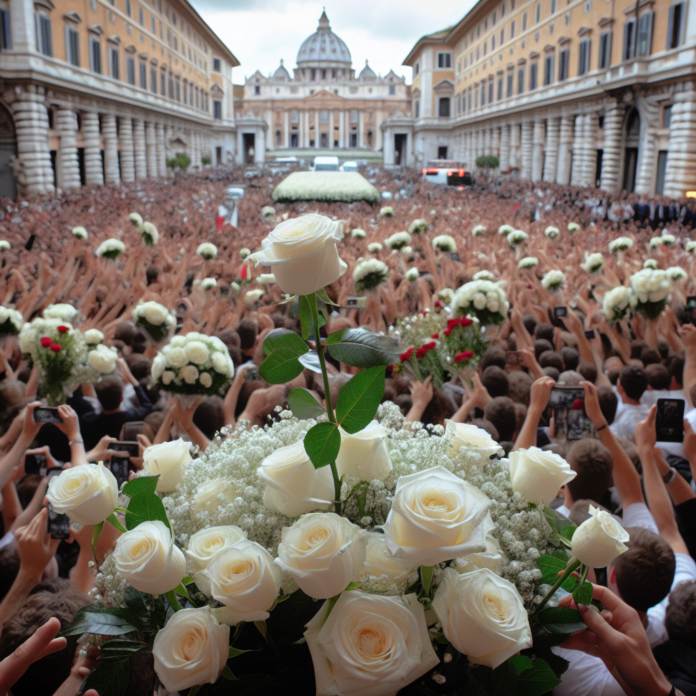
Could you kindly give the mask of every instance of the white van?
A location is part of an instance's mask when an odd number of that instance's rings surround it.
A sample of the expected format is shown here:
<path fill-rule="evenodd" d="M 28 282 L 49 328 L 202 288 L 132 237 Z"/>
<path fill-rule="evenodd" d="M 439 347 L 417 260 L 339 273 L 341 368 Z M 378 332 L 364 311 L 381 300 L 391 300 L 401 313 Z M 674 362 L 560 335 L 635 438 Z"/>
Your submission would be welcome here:
<path fill-rule="evenodd" d="M 340 169 L 345 172 L 358 172 L 359 168 L 357 162 L 353 161 L 347 161 L 343 163 Z"/>
<path fill-rule="evenodd" d="M 316 172 L 321 171 L 330 171 L 339 172 L 339 160 L 337 156 L 318 156 L 314 158 L 312 170 Z"/>

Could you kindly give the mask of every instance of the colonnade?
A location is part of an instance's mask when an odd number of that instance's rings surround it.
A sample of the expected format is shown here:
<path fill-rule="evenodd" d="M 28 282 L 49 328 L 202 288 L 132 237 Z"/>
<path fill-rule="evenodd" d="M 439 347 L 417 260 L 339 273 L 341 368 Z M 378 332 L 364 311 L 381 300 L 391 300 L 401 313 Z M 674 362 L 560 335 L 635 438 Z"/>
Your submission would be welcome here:
<path fill-rule="evenodd" d="M 278 125 L 282 122 L 283 126 L 282 148 L 291 148 L 291 135 L 297 135 L 297 148 L 322 148 L 320 135 L 327 134 L 327 145 L 328 149 L 367 148 L 378 150 L 382 148 L 382 113 L 378 110 L 372 111 L 374 120 L 371 124 L 366 113 L 363 109 L 350 110 L 323 109 L 315 108 L 312 113 L 308 110 L 287 110 L 282 113 L 281 121 L 276 121 Z M 321 121 L 321 111 L 327 112 L 327 120 Z M 372 143 L 368 142 L 368 131 L 372 131 Z M 276 127 L 269 120 L 269 132 Z M 357 119 L 352 118 L 354 111 Z"/>

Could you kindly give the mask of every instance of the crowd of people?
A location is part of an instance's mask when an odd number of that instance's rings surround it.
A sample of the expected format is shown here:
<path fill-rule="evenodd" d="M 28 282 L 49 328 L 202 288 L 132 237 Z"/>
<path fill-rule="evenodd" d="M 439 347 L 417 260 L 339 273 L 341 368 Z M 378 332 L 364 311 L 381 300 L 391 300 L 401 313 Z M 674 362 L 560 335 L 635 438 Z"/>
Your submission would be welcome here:
<path fill-rule="evenodd" d="M 138 439 L 140 452 L 129 459 L 132 471 L 140 470 L 146 447 L 182 437 L 204 452 L 210 442 L 235 428 L 262 427 L 285 402 L 291 388 L 303 385 L 323 401 L 327 394 L 320 376 L 308 369 L 289 385 L 269 385 L 259 375 L 264 339 L 273 328 L 300 329 L 278 285 L 256 283 L 265 269 L 246 260 L 279 221 L 313 211 L 345 222 L 340 255 L 350 270 L 326 290 L 336 306 L 324 330 L 328 334 L 356 326 L 386 333 L 398 320 L 425 312 L 446 311 L 441 291 L 458 288 L 484 270 L 505 288 L 511 311 L 502 325 L 485 327 L 488 344 L 471 379 L 454 379 L 442 390 L 395 367 L 388 371 L 384 399 L 398 404 L 410 424 L 474 423 L 486 431 L 508 452 L 535 446 L 560 454 L 576 473 L 551 506 L 577 524 L 587 518 L 590 504 L 611 511 L 630 532 L 629 550 L 592 578 L 605 611 L 580 606 L 587 628 L 555 651 L 571 664 L 555 694 L 581 696 L 696 694 L 696 324 L 688 297 L 693 293 L 693 253 L 685 247 L 696 218 L 693 200 L 671 201 L 503 179 L 480 179 L 471 190 L 440 187 L 421 182 L 414 172 L 379 170 L 371 173 L 378 190 L 391 193 L 390 214 L 366 203 L 299 202 L 273 205 L 271 194 L 280 177 L 271 175 L 248 179 L 235 229 L 217 216 L 228 186 L 244 179 L 242 171 L 178 176 L 176 180 L 149 180 L 117 187 L 85 188 L 53 198 L 1 203 L 0 236 L 10 247 L 0 251 L 0 305 L 17 309 L 28 322 L 53 303 L 71 303 L 78 311 L 80 329 L 98 328 L 119 354 L 118 370 L 94 385 L 81 385 L 60 408 L 62 424 L 37 424 L 32 413 L 42 404 L 38 374 L 12 336 L 0 337 L 0 486 L 2 493 L 0 561 L 0 693 L 76 695 L 98 652 L 56 635 L 89 600 L 96 574 L 90 527 L 72 528 L 69 539 L 51 539 L 44 500 L 51 469 L 108 460 L 119 454 L 113 443 Z M 225 394 L 182 402 L 151 383 L 150 369 L 158 348 L 132 320 L 137 302 L 153 300 L 173 310 L 181 333 L 196 331 L 222 339 L 236 368 L 233 382 Z M 601 312 L 604 293 L 628 282 L 649 257 L 661 268 L 681 266 L 689 276 L 673 286 L 668 306 L 655 321 L 636 314 L 615 323 Z M 548 400 L 555 386 L 581 387 L 592 435 L 573 441 L 561 436 Z M 658 442 L 655 404 L 664 397 L 685 402 L 683 442 Z M 388 265 L 389 274 L 360 307 L 348 299 L 358 295 L 352 273 L 360 260 L 374 257 Z M 425 220 L 427 230 L 412 234 L 409 252 L 394 252 L 384 243 L 392 234 L 409 229 L 413 220 Z M 144 661 L 140 673 L 131 677 L 128 696 L 152 696 L 153 668 Z M 133 212 L 157 226 L 159 242 L 146 247 L 128 217 Z M 122 240 L 126 250 L 116 260 L 94 257 L 99 243 L 111 238 Z M 355 369 L 330 358 L 330 390 L 338 389 Z M 107 524 L 96 548 L 97 565 L 112 548 L 118 533 Z M 527 232 L 528 241 L 514 249 L 497 229 L 505 224 Z M 565 273 L 563 289 L 549 292 L 539 280 L 551 269 Z M 582 266 L 588 253 L 603 253 L 602 271 L 592 275 Z M 619 236 L 631 237 L 633 245 L 619 255 L 609 253 L 609 243 Z M 451 235 L 457 246 L 447 254 L 433 248 L 432 238 Z M 217 246 L 217 258 L 206 259 L 195 253 L 202 241 Z M 28 473 L 25 466 L 38 455 L 46 464 L 40 473 Z M 521 256 L 536 257 L 538 266 L 518 268 Z M 669 243 L 649 244 L 660 233 L 674 238 Z M 77 226 L 87 229 L 86 240 L 71 234 Z M 215 278 L 216 286 L 206 290 L 206 278 Z M 551 225 L 558 236 L 544 234 Z"/>

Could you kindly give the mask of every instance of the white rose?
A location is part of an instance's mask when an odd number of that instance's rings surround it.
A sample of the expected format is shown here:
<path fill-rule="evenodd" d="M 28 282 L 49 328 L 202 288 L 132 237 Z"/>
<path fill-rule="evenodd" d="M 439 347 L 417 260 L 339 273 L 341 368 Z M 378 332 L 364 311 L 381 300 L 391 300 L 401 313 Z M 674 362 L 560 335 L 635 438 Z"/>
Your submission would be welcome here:
<path fill-rule="evenodd" d="M 197 368 L 193 365 L 189 364 L 181 368 L 180 373 L 181 377 L 186 383 L 191 385 L 195 384 L 199 376 L 199 372 Z"/>
<path fill-rule="evenodd" d="M 188 364 L 188 358 L 184 349 L 180 347 L 172 347 L 166 354 L 167 363 L 175 368 L 181 368 Z"/>
<path fill-rule="evenodd" d="M 100 344 L 95 349 L 90 351 L 88 355 L 88 362 L 90 367 L 99 374 L 110 374 L 115 368 L 118 355 L 115 351 L 105 346 Z"/>
<path fill-rule="evenodd" d="M 473 298 L 473 304 L 476 309 L 481 310 L 485 309 L 487 304 L 487 299 L 484 293 L 476 293 Z"/>
<path fill-rule="evenodd" d="M 186 344 L 186 337 L 178 335 L 173 337 L 170 342 L 169 346 L 172 348 L 183 348 Z"/>
<path fill-rule="evenodd" d="M 490 533 L 486 537 L 486 551 L 479 553 L 469 554 L 461 558 L 455 559 L 453 566 L 459 573 L 464 573 L 471 572 L 480 568 L 487 568 L 498 575 L 502 573 L 503 554 L 498 542 Z"/>
<path fill-rule="evenodd" d="M 151 374 L 152 378 L 156 381 L 162 376 L 166 367 L 166 360 L 162 354 L 158 353 L 153 359 L 151 367 Z"/>
<path fill-rule="evenodd" d="M 90 329 L 85 332 L 84 335 L 85 340 L 88 345 L 96 345 L 101 343 L 104 339 L 104 334 L 97 329 Z"/>
<path fill-rule="evenodd" d="M 440 662 L 432 646 L 426 623 L 424 609 L 413 593 L 402 597 L 383 597 L 352 591 L 343 592 L 329 614 L 329 604 L 325 603 L 323 607 L 307 625 L 305 636 L 311 654 L 315 672 L 317 696 L 392 696 L 425 674 Z"/>
<path fill-rule="evenodd" d="M 337 280 L 345 272 L 346 267 L 339 259 L 336 243 L 343 239 L 342 221 L 333 221 L 326 216 L 315 214 L 309 214 L 281 222 L 262 243 L 262 250 L 250 256 L 258 264 L 272 266 L 277 283 L 283 291 L 289 294 L 309 295 Z"/>
<path fill-rule="evenodd" d="M 591 517 L 581 524 L 573 534 L 572 543 L 572 554 L 585 565 L 594 568 L 602 568 L 607 566 L 619 555 L 629 549 L 625 544 L 629 539 L 629 534 L 615 518 L 608 513 L 590 505 L 589 510 Z"/>
<path fill-rule="evenodd" d="M 424 471 L 401 477 L 397 483 L 391 510 L 383 527 L 387 546 L 392 554 L 413 566 L 421 565 L 430 566 L 471 553 L 485 551 L 485 537 L 492 525 L 488 514 L 490 500 L 481 490 L 459 478 L 442 467 L 435 467 Z"/>
<path fill-rule="evenodd" d="M 555 499 L 561 486 L 574 479 L 576 474 L 564 459 L 555 453 L 543 451 L 536 447 L 511 452 L 509 456 L 511 481 L 513 491 L 518 492 L 525 496 L 527 500 L 538 505 L 543 503 L 548 504 Z"/>
<path fill-rule="evenodd" d="M 212 353 L 211 359 L 214 370 L 220 374 L 225 375 L 229 374 L 228 362 L 226 355 L 222 352 L 217 351 Z"/>
<path fill-rule="evenodd" d="M 185 352 L 189 361 L 198 365 L 204 364 L 210 355 L 210 351 L 206 345 L 206 344 L 201 341 L 192 340 L 188 342 L 184 349 Z"/>
<path fill-rule="evenodd" d="M 316 599 L 327 599 L 340 593 L 352 582 L 357 581 L 366 558 L 366 533 L 346 519 L 334 513 L 312 513 L 302 517 L 290 528 L 284 528 L 275 563 L 292 577 L 306 595 Z"/>
<path fill-rule="evenodd" d="M 432 602 L 433 608 L 442 625 L 445 636 L 459 652 L 466 655 L 472 663 L 485 665 L 494 669 L 521 650 L 531 647 L 532 637 L 527 613 L 521 598 L 513 584 L 485 568 L 470 573 L 460 574 L 448 567 L 443 573 L 441 583 Z"/>
<path fill-rule="evenodd" d="M 484 459 L 488 459 L 492 456 L 502 452 L 500 445 L 492 438 L 488 432 L 472 424 L 460 423 L 456 423 L 449 421 L 447 425 L 447 433 L 451 440 L 454 451 L 458 451 L 462 446 L 479 452 Z"/>
<path fill-rule="evenodd" d="M 198 685 L 216 682 L 225 666 L 229 656 L 229 645 L 230 629 L 228 625 L 220 625 L 213 617 L 209 607 L 179 610 L 171 617 L 166 626 L 157 633 L 153 645 L 154 669 L 159 679 L 167 690 L 172 693 L 179 692 Z"/>
<path fill-rule="evenodd" d="M 163 372 L 162 377 L 162 382 L 165 386 L 169 385 L 173 381 L 175 377 L 175 373 L 172 371 L 167 370 Z"/>
<path fill-rule="evenodd" d="M 365 562 L 361 571 L 361 579 L 368 575 L 378 578 L 386 576 L 395 580 L 403 579 L 413 569 L 403 561 L 393 556 L 389 551 L 386 546 L 384 534 L 376 532 L 369 532 L 367 535 L 366 558 Z"/>
<path fill-rule="evenodd" d="M 82 525 L 96 525 L 106 520 L 118 504 L 118 484 L 112 473 L 101 462 L 97 464 L 84 464 L 63 470 L 59 476 L 50 479 L 46 496 L 55 510 L 68 515 L 73 522 Z"/>
<path fill-rule="evenodd" d="M 169 313 L 167 309 L 162 304 L 151 302 L 153 303 L 147 303 L 147 305 L 143 306 L 143 315 L 148 322 L 154 326 L 159 326 L 164 323 Z"/>
<path fill-rule="evenodd" d="M 225 479 L 215 479 L 199 484 L 196 488 L 192 502 L 194 513 L 197 514 L 206 511 L 212 512 L 220 506 L 228 504 L 234 500 L 236 496 L 236 492 L 231 482 Z"/>
<path fill-rule="evenodd" d="M 243 531 L 239 527 L 233 526 L 219 526 L 205 528 L 191 536 L 185 554 L 187 561 L 187 568 L 192 576 L 205 569 L 217 553 L 246 538 Z"/>
<path fill-rule="evenodd" d="M 132 587 L 139 591 L 155 595 L 165 594 L 179 586 L 185 574 L 186 566 L 184 554 L 173 542 L 169 528 L 162 521 L 148 521 L 140 524 L 134 529 L 124 533 L 118 538 L 113 554 L 113 559 L 118 570 Z"/>
<path fill-rule="evenodd" d="M 316 469 L 306 453 L 303 442 L 300 441 L 292 445 L 280 448 L 265 458 L 257 471 L 260 478 L 266 485 L 262 503 L 269 509 L 291 517 L 297 517 L 309 512 L 328 509 L 334 497 L 334 485 L 330 467 Z"/>
<path fill-rule="evenodd" d="M 180 438 L 176 440 L 148 447 L 143 454 L 143 467 L 152 475 L 159 475 L 156 491 L 161 492 L 172 492 L 183 479 L 184 469 L 192 460 L 190 453 L 190 444 Z"/>
<path fill-rule="evenodd" d="M 341 440 L 340 449 L 336 462 L 339 476 L 355 477 L 368 482 L 377 479 L 382 480 L 388 475 L 392 468 L 389 453 L 386 446 L 386 440 L 389 430 L 374 420 L 362 430 L 351 435 L 340 429 Z"/>
<path fill-rule="evenodd" d="M 246 540 L 240 540 L 216 554 L 204 570 L 195 576 L 197 586 L 205 594 L 222 603 L 224 607 L 213 611 L 213 615 L 222 622 L 231 625 L 244 621 L 263 621 L 270 617 L 269 612 L 276 600 L 280 589 L 281 575 L 280 569 L 274 564 L 272 555 L 258 543 Z"/>
<path fill-rule="evenodd" d="M 204 372 L 200 374 L 199 380 L 202 386 L 207 389 L 211 387 L 213 381 L 211 376 L 208 372 Z"/>

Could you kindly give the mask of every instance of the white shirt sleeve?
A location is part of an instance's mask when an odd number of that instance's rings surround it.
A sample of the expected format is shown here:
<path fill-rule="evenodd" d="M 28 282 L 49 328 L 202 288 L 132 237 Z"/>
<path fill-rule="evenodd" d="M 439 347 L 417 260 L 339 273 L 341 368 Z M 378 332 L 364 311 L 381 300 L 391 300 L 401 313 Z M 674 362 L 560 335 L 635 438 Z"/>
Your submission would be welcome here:
<path fill-rule="evenodd" d="M 642 502 L 637 502 L 626 507 L 623 513 L 623 523 L 624 527 L 642 527 L 651 531 L 659 536 L 659 530 L 653 517 L 646 504 Z"/>
<path fill-rule="evenodd" d="M 569 661 L 568 669 L 562 676 L 562 683 L 553 689 L 554 696 L 625 696 L 625 693 L 601 659 L 588 655 L 583 652 L 554 647 L 553 653 Z"/>

